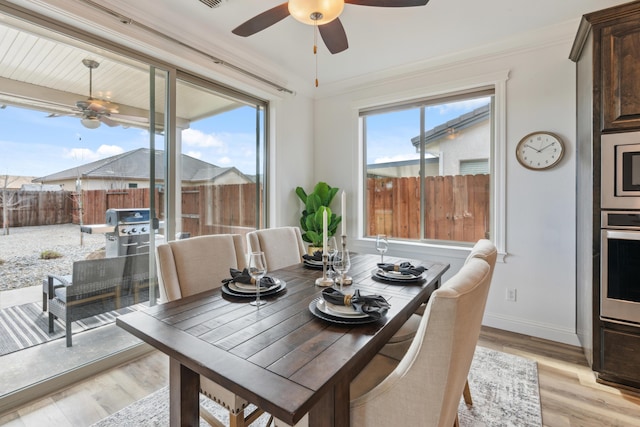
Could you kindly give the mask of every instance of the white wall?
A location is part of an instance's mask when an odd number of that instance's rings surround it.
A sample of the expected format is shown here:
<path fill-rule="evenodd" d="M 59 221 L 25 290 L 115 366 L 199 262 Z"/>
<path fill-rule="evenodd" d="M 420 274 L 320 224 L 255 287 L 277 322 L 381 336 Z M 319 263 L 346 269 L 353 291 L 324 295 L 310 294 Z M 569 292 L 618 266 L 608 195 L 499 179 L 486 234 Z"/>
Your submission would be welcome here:
<path fill-rule="evenodd" d="M 506 85 L 506 136 L 505 140 L 506 176 L 506 241 L 506 254 L 496 267 L 484 321 L 486 325 L 567 343 L 578 345 L 575 326 L 575 65 L 568 58 L 576 26 L 568 25 L 552 38 L 532 43 L 528 41 L 525 47 L 435 68 L 364 84 L 347 91 L 338 91 L 317 101 L 315 117 L 315 180 L 324 180 L 347 191 L 349 196 L 347 217 L 350 248 L 375 253 L 373 240 L 358 238 L 363 225 L 356 220 L 362 218 L 357 117 L 357 107 L 377 101 L 390 102 L 397 93 L 400 99 L 442 93 L 448 85 L 448 90 L 461 89 L 479 76 L 508 70 L 509 76 Z M 565 139 L 568 152 L 559 166 L 547 171 L 531 171 L 520 166 L 514 155 L 516 145 L 523 136 L 535 130 L 552 131 Z M 452 264 L 447 277 L 459 269 L 469 250 L 442 249 L 412 244 L 394 244 L 390 250 L 391 254 L 446 261 Z M 517 302 L 506 302 L 506 288 L 516 288 Z"/>

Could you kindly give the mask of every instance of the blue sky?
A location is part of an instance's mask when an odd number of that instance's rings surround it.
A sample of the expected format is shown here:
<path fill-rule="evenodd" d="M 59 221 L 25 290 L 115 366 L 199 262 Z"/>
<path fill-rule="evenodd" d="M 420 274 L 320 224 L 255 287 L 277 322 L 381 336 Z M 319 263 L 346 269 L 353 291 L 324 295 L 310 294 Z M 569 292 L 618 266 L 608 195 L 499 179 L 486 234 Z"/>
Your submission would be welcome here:
<path fill-rule="evenodd" d="M 103 125 L 93 131 L 82 126 L 78 117 L 65 116 L 48 118 L 47 113 L 8 106 L 0 111 L 0 175 L 43 176 L 113 155 L 143 147 L 148 147 L 149 136 L 146 130 L 136 128 L 110 127 Z M 234 166 L 246 174 L 255 174 L 255 109 L 250 106 L 241 108 L 191 124 L 191 128 L 183 131 L 183 153 L 221 167 Z M 379 163 L 419 158 L 409 140 L 419 134 L 419 109 L 412 109 L 398 112 L 372 116 L 368 119 L 367 163 Z M 430 107 L 426 114 L 427 129 L 431 128 L 487 103 L 487 98 Z M 164 142 L 160 136 L 156 140 L 156 147 L 161 148 Z"/>
<path fill-rule="evenodd" d="M 149 146 L 149 133 L 145 130 L 137 128 L 110 127 L 103 124 L 97 129 L 91 130 L 82 126 L 78 117 L 64 116 L 50 118 L 43 112 L 8 106 L 0 111 L 0 175 L 42 176 L 135 149 Z M 235 166 L 243 172 L 250 174 L 255 173 L 255 109 L 250 107 L 242 107 L 221 115 L 192 123 L 192 127 L 183 132 L 183 153 L 219 166 Z M 164 141 L 160 135 L 156 140 L 156 148 L 162 148 Z"/>
<path fill-rule="evenodd" d="M 369 116 L 367 120 L 367 148 L 366 152 L 368 164 L 419 159 L 419 155 L 411 143 L 411 138 L 418 136 L 420 132 L 420 111 L 418 107 L 412 109 Z M 431 106 L 426 108 L 425 115 L 425 129 L 428 130 L 434 127 L 489 103 L 489 97 L 475 99 Z"/>

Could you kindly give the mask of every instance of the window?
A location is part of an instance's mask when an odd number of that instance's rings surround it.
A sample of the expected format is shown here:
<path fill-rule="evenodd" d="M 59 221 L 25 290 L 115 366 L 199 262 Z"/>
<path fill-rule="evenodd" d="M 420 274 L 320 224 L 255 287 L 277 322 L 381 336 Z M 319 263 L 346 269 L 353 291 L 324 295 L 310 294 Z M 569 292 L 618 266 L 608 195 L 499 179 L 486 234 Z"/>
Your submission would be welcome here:
<path fill-rule="evenodd" d="M 493 133 L 494 89 L 483 89 L 474 92 L 367 109 L 360 112 L 363 140 L 366 177 L 365 182 L 365 237 L 383 234 L 395 239 L 468 243 L 492 236 L 491 221 L 492 215 L 491 170 L 494 141 Z"/>

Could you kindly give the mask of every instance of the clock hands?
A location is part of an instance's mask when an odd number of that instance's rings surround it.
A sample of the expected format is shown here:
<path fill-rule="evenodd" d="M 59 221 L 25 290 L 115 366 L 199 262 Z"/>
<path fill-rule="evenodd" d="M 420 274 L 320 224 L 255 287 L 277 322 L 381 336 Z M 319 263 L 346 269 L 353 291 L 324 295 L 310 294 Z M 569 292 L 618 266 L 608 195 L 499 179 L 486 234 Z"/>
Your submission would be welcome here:
<path fill-rule="evenodd" d="M 555 144 L 555 142 L 553 143 L 551 143 L 546 146 L 543 148 L 541 148 L 541 150 L 539 152 L 543 151 L 549 147 Z"/>
<path fill-rule="evenodd" d="M 527 144 L 523 145 L 528 148 L 530 148 L 534 150 L 539 153 L 543 150 L 539 150 L 534 147 Z"/>

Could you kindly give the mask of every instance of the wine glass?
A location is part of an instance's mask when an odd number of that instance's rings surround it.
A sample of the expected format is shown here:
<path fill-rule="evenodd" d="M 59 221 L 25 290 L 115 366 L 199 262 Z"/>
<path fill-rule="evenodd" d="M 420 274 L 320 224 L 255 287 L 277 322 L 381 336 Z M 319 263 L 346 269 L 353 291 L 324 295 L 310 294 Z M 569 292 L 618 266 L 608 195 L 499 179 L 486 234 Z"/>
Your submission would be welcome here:
<path fill-rule="evenodd" d="M 349 271 L 350 267 L 350 258 L 348 249 L 340 249 L 336 254 L 333 261 L 333 267 L 336 272 L 340 275 L 340 290 L 343 291 L 343 285 L 345 281 L 345 274 Z"/>
<path fill-rule="evenodd" d="M 334 279 L 335 275 L 335 271 L 333 268 L 332 264 L 338 251 L 338 248 L 336 239 L 333 235 L 327 239 L 328 262 L 327 277 Z"/>
<path fill-rule="evenodd" d="M 376 240 L 376 249 L 381 255 L 381 263 L 384 263 L 383 258 L 388 249 L 388 243 L 387 236 L 384 234 L 378 234 Z"/>
<path fill-rule="evenodd" d="M 249 260 L 249 269 L 248 269 L 250 276 L 254 279 L 256 287 L 256 299 L 249 304 L 259 307 L 267 303 L 265 301 L 260 300 L 260 281 L 265 275 L 267 271 L 266 262 L 265 257 L 263 252 L 251 252 Z"/>

